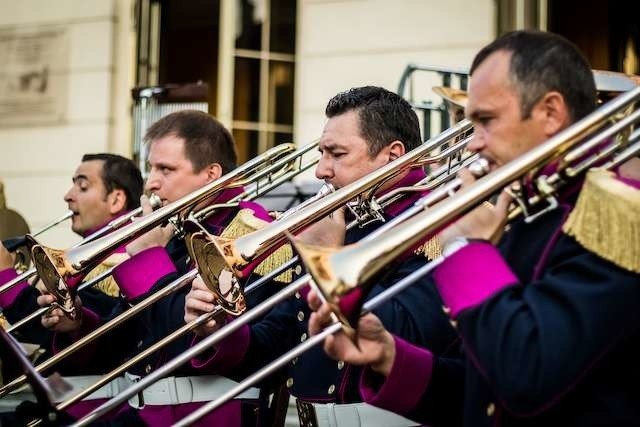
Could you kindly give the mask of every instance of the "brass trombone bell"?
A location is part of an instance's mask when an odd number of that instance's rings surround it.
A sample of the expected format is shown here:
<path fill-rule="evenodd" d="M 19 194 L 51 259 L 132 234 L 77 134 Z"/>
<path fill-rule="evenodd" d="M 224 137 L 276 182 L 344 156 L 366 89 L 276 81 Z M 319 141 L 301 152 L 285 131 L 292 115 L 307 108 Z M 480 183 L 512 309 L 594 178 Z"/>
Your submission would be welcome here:
<path fill-rule="evenodd" d="M 468 99 L 467 92 L 460 89 L 442 86 L 436 86 L 431 89 L 443 99 L 449 113 L 452 123 L 457 123 L 463 119 L 464 119 L 464 112 Z"/>

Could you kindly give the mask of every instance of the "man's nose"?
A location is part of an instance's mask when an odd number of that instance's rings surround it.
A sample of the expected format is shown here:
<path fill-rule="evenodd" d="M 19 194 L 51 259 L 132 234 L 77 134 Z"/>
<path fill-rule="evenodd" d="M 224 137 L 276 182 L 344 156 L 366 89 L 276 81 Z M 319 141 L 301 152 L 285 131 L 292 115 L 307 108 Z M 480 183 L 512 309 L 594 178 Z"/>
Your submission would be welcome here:
<path fill-rule="evenodd" d="M 474 132 L 470 142 L 468 143 L 467 148 L 468 150 L 476 153 L 481 152 L 485 145 L 484 141 L 484 137 L 481 132 Z"/>
<path fill-rule="evenodd" d="M 331 161 L 322 157 L 321 157 L 317 165 L 315 173 L 316 177 L 321 180 L 327 180 L 333 177 L 333 169 Z"/>
<path fill-rule="evenodd" d="M 152 192 L 157 191 L 160 187 L 160 180 L 158 174 L 156 173 L 152 170 L 149 174 L 147 178 L 147 180 L 145 184 L 145 188 L 148 192 Z"/>
<path fill-rule="evenodd" d="M 71 187 L 64 196 L 64 201 L 68 203 L 72 201 L 74 197 L 74 191 L 73 187 Z"/>

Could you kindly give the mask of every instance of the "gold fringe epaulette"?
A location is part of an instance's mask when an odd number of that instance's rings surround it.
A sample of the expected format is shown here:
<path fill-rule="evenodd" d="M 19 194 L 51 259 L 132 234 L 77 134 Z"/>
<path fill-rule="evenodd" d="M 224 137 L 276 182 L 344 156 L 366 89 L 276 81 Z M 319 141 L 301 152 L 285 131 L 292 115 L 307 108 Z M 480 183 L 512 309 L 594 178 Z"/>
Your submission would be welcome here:
<path fill-rule="evenodd" d="M 114 253 L 106 259 L 100 264 L 90 271 L 84 279 L 85 282 L 99 275 L 110 268 L 115 266 L 129 258 L 126 252 Z M 120 290 L 116 282 L 112 276 L 109 276 L 94 286 L 94 288 L 109 296 L 118 297 L 120 293 Z"/>
<path fill-rule="evenodd" d="M 224 230 L 220 237 L 233 238 L 239 237 L 265 227 L 268 222 L 255 217 L 251 209 L 241 209 L 238 213 Z M 284 244 L 279 248 L 264 259 L 252 272 L 262 276 L 266 275 L 276 268 L 290 260 L 293 256 L 292 247 L 288 244 Z M 290 283 L 293 278 L 293 271 L 290 269 L 275 277 L 275 280 L 286 283 Z"/>
<path fill-rule="evenodd" d="M 434 260 L 442 255 L 442 245 L 437 235 L 436 235 L 418 248 L 415 252 L 418 255 L 423 254 L 430 261 Z"/>
<path fill-rule="evenodd" d="M 563 227 L 563 231 L 574 238 L 585 248 L 603 258 L 629 271 L 640 273 L 640 191 L 616 179 L 612 172 L 601 170 L 591 170 L 587 175 L 576 205 Z"/>
<path fill-rule="evenodd" d="M 11 326 L 10 325 L 4 314 L 0 313 L 0 328 L 7 329 Z"/>

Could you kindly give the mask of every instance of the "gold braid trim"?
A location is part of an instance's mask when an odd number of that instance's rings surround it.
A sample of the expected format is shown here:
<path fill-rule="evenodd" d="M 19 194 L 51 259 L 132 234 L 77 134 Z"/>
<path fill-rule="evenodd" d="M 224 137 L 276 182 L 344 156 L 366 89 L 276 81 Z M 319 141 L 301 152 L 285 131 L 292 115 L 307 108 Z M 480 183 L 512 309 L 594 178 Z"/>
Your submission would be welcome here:
<path fill-rule="evenodd" d="M 11 326 L 10 325 L 4 314 L 0 313 L 0 328 L 7 329 Z"/>
<path fill-rule="evenodd" d="M 434 260 L 442 255 L 442 244 L 439 239 L 437 235 L 430 239 L 418 248 L 414 251 L 417 255 L 424 254 L 425 257 L 430 261 Z"/>
<path fill-rule="evenodd" d="M 84 280 L 87 281 L 97 276 L 110 268 L 115 266 L 129 258 L 129 256 L 124 252 L 122 253 L 114 253 L 93 269 L 88 273 Z M 111 297 L 118 297 L 120 293 L 120 290 L 113 276 L 108 276 L 93 287 L 96 289 Z"/>
<path fill-rule="evenodd" d="M 614 173 L 602 170 L 589 171 L 575 207 L 563 227 L 563 231 L 568 235 L 573 237 L 585 248 L 603 258 L 629 271 L 640 273 L 640 191 L 616 179 Z"/>
<path fill-rule="evenodd" d="M 254 216 L 251 209 L 241 209 L 225 229 L 220 237 L 233 238 L 240 237 L 247 234 L 262 228 L 269 224 L 269 223 Z M 290 244 L 284 244 L 279 248 L 264 259 L 252 272 L 262 276 L 266 275 L 276 268 L 288 261 L 293 257 L 293 252 Z M 275 280 L 286 283 L 290 283 L 293 278 L 292 268 L 275 277 Z"/>

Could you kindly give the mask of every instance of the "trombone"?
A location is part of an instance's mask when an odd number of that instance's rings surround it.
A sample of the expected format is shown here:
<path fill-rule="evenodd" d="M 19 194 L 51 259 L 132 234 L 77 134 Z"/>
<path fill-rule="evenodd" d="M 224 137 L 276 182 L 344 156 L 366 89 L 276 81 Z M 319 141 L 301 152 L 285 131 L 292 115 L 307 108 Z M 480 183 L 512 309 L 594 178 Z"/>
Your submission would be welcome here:
<path fill-rule="evenodd" d="M 143 209 L 140 206 L 124 215 L 114 219 L 101 228 L 95 231 L 70 247 L 73 249 L 81 246 L 99 238 L 124 225 L 135 217 L 141 215 Z M 25 245 L 31 247 L 37 244 L 35 237 L 47 230 L 71 217 L 74 213 L 70 211 L 63 216 L 59 218 L 36 233 L 23 236 L 15 239 L 11 239 L 13 244 L 20 246 Z M 22 282 L 31 278 L 37 274 L 37 267 L 32 267 L 8 282 L 0 286 L 0 294 L 10 290 Z M 153 209 L 159 207 L 161 203 L 159 198 L 155 195 L 151 195 L 150 202 Z"/>
<path fill-rule="evenodd" d="M 21 236 L 13 237 L 3 240 L 2 243 L 9 252 L 12 252 L 16 250 L 20 247 L 25 245 L 27 242 L 26 235 Z M 36 232 L 30 234 L 33 238 L 45 232 L 63 222 L 71 218 L 74 212 L 71 211 L 67 211 L 64 215 L 46 225 Z"/>
<path fill-rule="evenodd" d="M 610 128 L 603 130 L 606 123 L 616 114 L 640 100 L 640 87 L 620 96 L 532 150 L 480 179 L 469 187 L 459 191 L 427 210 L 397 224 L 393 221 L 382 227 L 386 229 L 368 236 L 358 244 L 352 245 L 334 253 L 315 253 L 321 257 L 332 261 L 331 255 L 348 253 L 351 261 L 355 255 L 359 256 L 358 264 L 375 269 L 377 274 L 388 262 L 386 255 L 390 250 L 396 256 L 416 244 L 422 236 L 430 236 L 453 219 L 465 213 L 517 179 L 526 177 L 535 178 L 539 195 L 527 201 L 532 204 L 547 201 L 552 203 L 553 193 L 562 186 L 583 175 L 586 170 L 603 160 L 611 158 L 602 168 L 611 169 L 640 153 L 640 129 L 603 146 L 603 142 L 616 133 L 628 131 L 640 118 L 640 110 L 636 110 Z M 127 399 L 168 374 L 240 328 L 268 312 L 271 308 L 303 287 L 312 279 L 312 274 L 306 274 L 246 313 L 223 327 L 98 408 L 74 425 L 86 425 Z M 297 356 L 308 348 L 321 342 L 328 334 L 337 332 L 345 327 L 344 323 L 336 322 L 316 337 L 311 338 L 248 378 L 219 399 L 203 407 L 179 425 L 187 425 L 244 390 Z M 440 263 L 443 258 L 438 258 L 363 305 L 365 309 L 371 309 L 406 287 Z M 368 281 L 362 280 L 351 287 L 323 288 L 322 282 L 316 285 L 317 290 L 330 301 L 359 285 L 366 285 Z M 550 176 L 535 176 L 545 164 L 560 159 L 558 171 Z M 346 263 L 347 267 L 335 272 L 327 271 L 332 277 L 339 273 L 342 279 L 350 267 Z M 518 206 L 510 219 L 520 213 L 529 214 Z M 360 268 L 357 277 L 371 280 Z M 596 147 L 597 153 L 584 157 L 583 152 L 591 152 Z M 325 262 L 327 269 L 339 264 Z M 459 187 L 459 183 L 451 182 L 452 187 Z M 310 271 L 316 267 L 311 264 Z"/>
<path fill-rule="evenodd" d="M 286 241 L 286 232 L 294 233 L 325 216 L 339 207 L 357 198 L 357 202 L 350 205 L 358 220 L 363 222 L 365 218 L 382 219 L 381 210 L 373 195 L 390 180 L 411 168 L 435 164 L 463 152 L 470 138 L 459 140 L 460 136 L 470 132 L 471 123 L 465 120 L 418 147 L 375 171 L 300 209 L 264 228 L 235 239 L 212 236 L 207 233 L 194 233 L 189 240 L 190 253 L 199 267 L 203 280 L 225 309 L 232 315 L 240 314 L 245 308 L 244 298 L 238 279 L 245 276 L 250 263 L 255 262 L 270 249 L 278 247 Z M 219 278 L 223 271 L 229 271 L 233 274 L 230 289 L 224 293 L 220 287 Z M 434 156 L 429 155 L 453 139 L 456 143 Z"/>
<path fill-rule="evenodd" d="M 640 138 L 640 130 L 631 131 L 640 119 L 640 109 L 636 108 L 617 121 L 613 120 L 640 99 L 640 86 L 608 102 L 586 117 L 533 149 L 477 181 L 474 185 L 460 191 L 453 197 L 393 228 L 393 233 L 386 233 L 373 242 L 368 241 L 347 246 L 338 250 L 314 248 L 296 241 L 296 247 L 323 296 L 331 302 L 359 287 L 366 289 L 381 270 L 406 250 L 426 236 L 432 236 L 453 219 L 466 213 L 516 180 L 527 179 L 535 185 L 537 195 L 529 199 L 522 194 L 523 185 L 512 187 L 517 205 L 510 218 L 523 214 L 530 220 L 541 213 L 554 208 L 558 205 L 554 195 L 559 187 L 583 175 L 586 170 L 615 155 L 629 145 L 629 150 L 605 167 L 615 166 L 630 153 L 637 152 Z M 544 165 L 555 161 L 558 165 L 557 170 L 549 176 L 537 175 Z M 547 202 L 547 207 L 534 213 L 532 207 Z"/>
<path fill-rule="evenodd" d="M 425 147 L 419 147 L 394 162 L 385 173 L 379 174 L 377 179 L 367 184 L 361 191 L 377 188 L 389 179 L 398 169 L 405 170 L 415 164 L 428 163 L 424 157 L 435 148 L 467 132 L 471 126 L 464 122 L 457 130 L 445 132 L 442 136 L 424 144 Z M 440 167 L 414 186 L 401 189 L 387 193 L 378 200 L 381 207 L 395 202 L 404 194 L 417 191 L 424 191 L 442 183 L 454 176 L 457 168 L 466 166 L 470 161 L 470 156 L 462 156 L 460 160 L 453 165 L 453 160 L 449 158 L 449 164 Z M 153 351 L 157 351 L 162 344 L 160 342 L 126 363 L 127 366 L 117 368 L 89 389 L 71 398 L 72 402 L 63 402 L 58 409 L 64 409 L 74 402 L 91 393 L 101 386 L 107 383 L 131 364 L 137 363 Z M 279 301 L 291 295 L 306 284 L 310 276 L 307 275 L 284 288 L 274 302 L 265 306 L 260 303 L 258 312 L 253 309 L 242 315 L 239 321 L 252 320 L 259 313 L 264 313 Z M 185 325 L 174 333 L 164 339 L 171 341 L 205 322 L 223 310 L 228 311 L 223 302 L 218 301 L 219 306 L 212 312 L 203 314 L 189 324 Z M 86 422 L 94 420 L 142 389 L 136 385 L 135 390 L 130 388 L 114 398 L 105 405 Z M 345 191 L 355 191 L 345 187 L 332 194 L 328 194 L 308 206 L 282 215 L 285 219 L 294 217 L 304 211 L 318 209 L 318 205 L 324 204 L 327 199 Z M 249 292 L 296 264 L 297 257 L 294 258 L 251 285 L 245 290 Z M 188 358 L 175 361 L 175 364 L 162 366 L 160 374 L 153 373 L 141 380 L 147 386 L 171 372 L 176 367 L 188 360 Z M 440 160 L 447 155 L 454 156 L 459 155 L 469 139 L 465 139 L 438 156 L 426 158 L 433 161 Z M 323 208 L 333 210 L 342 205 L 346 196 L 342 195 L 331 204 Z M 358 225 L 358 220 L 349 223 L 350 228 Z M 276 221 L 265 228 L 273 227 L 280 221 Z M 354 196 L 350 194 L 345 200 L 351 200 Z M 375 238 L 375 234 L 371 234 L 368 238 Z M 233 322 L 224 327 L 230 326 L 237 323 Z M 398 166 L 402 161 L 403 167 Z M 380 229 L 384 229 L 384 224 Z"/>
<path fill-rule="evenodd" d="M 294 144 L 281 144 L 197 190 L 165 206 L 129 225 L 81 246 L 65 250 L 49 248 L 35 244 L 32 249 L 32 256 L 36 269 L 48 291 L 56 297 L 57 303 L 67 316 L 75 320 L 77 313 L 73 302 L 72 291 L 81 279 L 84 272 L 92 268 L 117 248 L 136 238 L 174 216 L 193 209 L 199 204 L 225 188 L 241 187 L 251 181 L 252 177 L 262 178 L 267 174 L 278 174 L 285 173 L 292 167 L 291 162 L 278 162 L 282 157 L 295 150 Z"/>
<path fill-rule="evenodd" d="M 210 205 L 194 213 L 190 214 L 189 218 L 197 222 L 201 222 L 205 220 L 213 213 L 220 209 L 237 207 L 241 201 L 252 201 L 268 193 L 278 186 L 312 167 L 318 160 L 303 162 L 303 156 L 317 146 L 317 140 L 280 159 L 281 164 L 293 164 L 290 169 L 277 175 L 268 173 L 270 171 L 261 171 L 252 177 L 253 182 L 251 187 L 225 203 L 215 204 Z M 10 333 L 43 314 L 51 308 L 44 306 L 14 323 L 6 330 Z M 130 217 L 115 219 L 103 229 L 87 237 L 88 242 L 106 234 L 112 230 L 118 228 L 128 221 Z M 77 287 L 78 292 L 91 287 L 110 276 L 115 267 L 111 267 L 87 282 L 82 283 Z M 160 199 L 153 194 L 150 200 L 154 210 L 161 206 Z M 137 216 L 142 210 L 137 210 L 133 215 Z"/>
<path fill-rule="evenodd" d="M 223 308 L 218 306 L 213 312 L 203 314 L 143 351 L 110 372 L 98 381 L 55 407 L 58 411 L 62 411 L 107 384 L 128 369 L 164 347 L 207 321 L 211 318 L 223 312 Z M 455 176 L 456 171 L 462 167 L 466 167 L 473 157 L 461 161 L 455 165 L 446 165 L 442 167 L 411 187 L 401 188 L 396 191 L 390 192 L 379 198 L 379 203 L 385 208 L 399 200 L 402 196 L 417 191 L 422 192 L 441 184 L 448 177 Z M 284 264 L 278 267 L 268 274 L 251 283 L 245 290 L 247 294 L 269 282 L 276 276 L 294 266 L 298 261 L 298 257 L 296 256 Z M 359 224 L 355 220 L 346 226 L 349 230 Z M 293 209 L 282 214 L 285 216 L 289 215 Z M 327 195 L 321 193 L 320 197 Z"/>
<path fill-rule="evenodd" d="M 192 220 L 204 220 L 216 209 L 235 206 L 242 200 L 250 200 L 261 196 L 283 182 L 290 179 L 313 165 L 316 161 L 303 162 L 302 157 L 317 146 L 317 140 L 293 152 L 293 143 L 275 147 L 259 158 L 253 160 L 242 167 L 245 171 L 239 179 L 227 178 L 231 187 L 241 186 L 248 181 L 254 188 L 239 195 L 227 203 L 214 205 L 189 214 Z M 117 317 L 106 323 L 34 368 L 38 373 L 48 369 L 105 333 L 125 322 L 162 298 L 176 291 L 191 282 L 197 273 L 195 269 L 188 272 L 161 290 L 147 297 Z M 202 196 L 203 191 L 213 195 L 214 188 L 218 191 L 225 188 L 221 183 L 223 177 L 194 192 L 194 205 L 208 196 Z M 26 382 L 26 377 L 23 375 L 0 387 L 0 398 Z M 78 290 L 91 286 L 107 277 L 113 269 L 109 269 L 90 281 L 79 285 Z M 142 219 L 117 231 L 124 237 L 118 237 L 124 241 L 132 240 L 125 232 L 148 217 Z M 34 318 L 48 309 L 44 307 L 21 321 L 19 326 Z M 158 210 L 150 215 L 155 215 L 168 208 L 173 208 L 177 214 L 181 209 L 172 207 L 177 201 Z M 259 164 L 268 160 L 271 164 L 264 167 Z M 187 195 L 177 202 L 183 201 L 192 195 Z M 274 162 L 274 149 L 277 157 Z M 252 169 L 254 174 L 248 174 Z M 133 232 L 140 232 L 137 228 Z M 269 158 L 264 157 L 270 153 Z M 160 219 L 155 221 L 160 224 Z M 100 244 L 100 239 L 95 242 Z"/>

